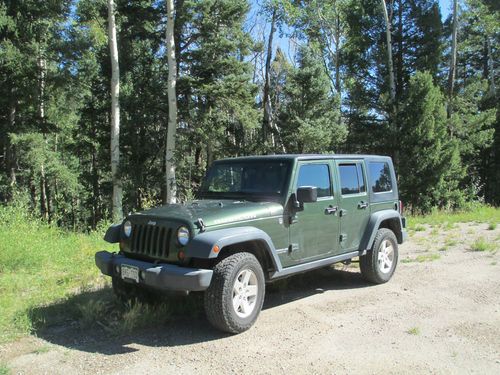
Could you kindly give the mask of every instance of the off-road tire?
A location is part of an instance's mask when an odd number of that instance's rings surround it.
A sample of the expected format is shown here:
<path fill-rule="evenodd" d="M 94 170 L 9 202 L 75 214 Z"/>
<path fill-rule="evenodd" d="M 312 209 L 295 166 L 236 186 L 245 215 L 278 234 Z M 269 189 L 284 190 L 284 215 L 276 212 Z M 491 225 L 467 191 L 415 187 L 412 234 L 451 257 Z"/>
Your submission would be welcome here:
<path fill-rule="evenodd" d="M 265 291 L 265 277 L 261 265 L 254 255 L 246 252 L 241 252 L 228 256 L 215 265 L 210 286 L 205 292 L 204 297 L 204 304 L 206 315 L 210 323 L 216 328 L 223 331 L 231 333 L 239 333 L 249 329 L 255 322 L 261 310 L 264 299 Z M 236 277 L 244 270 L 250 270 L 255 274 L 257 281 L 257 295 L 254 309 L 248 318 L 242 318 L 236 314 L 233 304 L 233 288 Z"/>
<path fill-rule="evenodd" d="M 152 292 L 143 288 L 139 288 L 139 287 L 133 284 L 128 283 L 116 276 L 112 276 L 112 283 L 113 291 L 118 300 L 123 303 L 131 303 L 133 304 L 137 302 L 151 304 L 153 304 L 156 300 Z"/>
<path fill-rule="evenodd" d="M 368 251 L 366 255 L 360 257 L 360 268 L 362 276 L 367 281 L 376 284 L 381 284 L 390 280 L 396 268 L 398 260 L 398 243 L 395 234 L 390 229 L 382 228 L 377 231 L 371 250 Z M 378 260 L 381 249 L 381 245 L 386 241 L 389 241 L 393 248 L 394 255 L 391 268 L 385 273 L 381 271 Z"/>

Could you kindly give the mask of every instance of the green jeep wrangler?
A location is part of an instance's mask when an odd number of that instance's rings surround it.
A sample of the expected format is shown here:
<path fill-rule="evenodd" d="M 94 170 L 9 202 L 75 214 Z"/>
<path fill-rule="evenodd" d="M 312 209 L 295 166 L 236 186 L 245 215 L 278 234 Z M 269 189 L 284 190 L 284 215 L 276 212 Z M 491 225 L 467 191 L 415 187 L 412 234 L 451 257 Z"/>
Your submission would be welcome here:
<path fill-rule="evenodd" d="M 103 274 L 111 276 L 115 293 L 121 298 L 131 298 L 139 292 L 155 291 L 204 291 L 205 312 L 209 320 L 217 329 L 237 334 L 250 328 L 257 318 L 263 305 L 266 283 L 285 277 L 359 257 L 362 276 L 371 283 L 383 283 L 388 281 L 394 273 L 398 258 L 398 247 L 407 237 L 392 161 L 389 157 L 366 155 L 276 155 L 272 156 L 241 157 L 216 161 L 208 171 L 196 200 L 188 203 L 168 205 L 129 215 L 122 223 L 111 226 L 103 238 L 110 243 L 119 243 L 119 253 L 97 252 L 95 256 L 96 264 Z"/>

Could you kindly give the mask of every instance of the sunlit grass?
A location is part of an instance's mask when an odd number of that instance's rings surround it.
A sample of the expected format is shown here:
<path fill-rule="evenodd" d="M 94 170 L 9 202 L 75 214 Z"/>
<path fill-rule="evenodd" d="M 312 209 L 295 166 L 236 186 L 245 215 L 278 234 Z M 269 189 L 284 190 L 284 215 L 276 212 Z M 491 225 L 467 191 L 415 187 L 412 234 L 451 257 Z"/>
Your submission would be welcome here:
<path fill-rule="evenodd" d="M 102 240 L 102 233 L 79 234 L 65 231 L 29 217 L 24 211 L 10 207 L 0 207 L 0 342 L 31 332 L 33 323 L 29 311 L 38 306 L 48 304 L 68 297 L 82 290 L 102 284 L 103 280 L 94 264 L 94 255 L 97 250 L 111 247 Z"/>
<path fill-rule="evenodd" d="M 461 211 L 444 211 L 434 210 L 431 214 L 425 215 L 409 216 L 408 219 L 409 228 L 419 231 L 423 224 L 432 225 L 442 225 L 447 230 L 452 229 L 454 224 L 459 223 L 471 222 L 482 223 L 488 223 L 490 228 L 495 227 L 500 221 L 500 209 L 486 205 L 481 205 L 477 204 L 470 207 L 470 209 Z"/>

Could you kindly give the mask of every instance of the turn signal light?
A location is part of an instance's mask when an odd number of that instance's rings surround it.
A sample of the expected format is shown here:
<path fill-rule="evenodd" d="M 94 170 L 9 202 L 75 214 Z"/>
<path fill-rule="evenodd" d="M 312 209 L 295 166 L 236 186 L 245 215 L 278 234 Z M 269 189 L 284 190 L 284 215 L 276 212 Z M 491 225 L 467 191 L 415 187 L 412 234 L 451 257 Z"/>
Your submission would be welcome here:
<path fill-rule="evenodd" d="M 217 245 L 216 244 L 213 248 L 213 252 L 216 253 L 218 253 L 220 250 L 219 246 Z"/>

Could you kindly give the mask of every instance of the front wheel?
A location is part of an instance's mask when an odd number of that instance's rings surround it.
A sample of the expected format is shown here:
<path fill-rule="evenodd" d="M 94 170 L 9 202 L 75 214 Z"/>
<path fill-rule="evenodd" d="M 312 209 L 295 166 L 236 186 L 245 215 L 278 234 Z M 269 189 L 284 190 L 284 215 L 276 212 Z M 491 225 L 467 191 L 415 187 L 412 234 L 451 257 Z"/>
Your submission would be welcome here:
<path fill-rule="evenodd" d="M 220 261 L 214 268 L 211 284 L 205 293 L 204 302 L 207 318 L 213 326 L 223 331 L 231 333 L 240 333 L 250 328 L 256 320 L 262 308 L 265 292 L 265 280 L 262 268 L 258 260 L 250 253 L 243 252 L 234 254 Z"/>
<path fill-rule="evenodd" d="M 360 267 L 362 275 L 365 280 L 376 284 L 380 284 L 389 281 L 395 271 L 398 259 L 398 244 L 395 234 L 390 229 L 382 228 L 377 231 L 371 250 L 368 251 L 366 255 L 360 257 Z"/>

